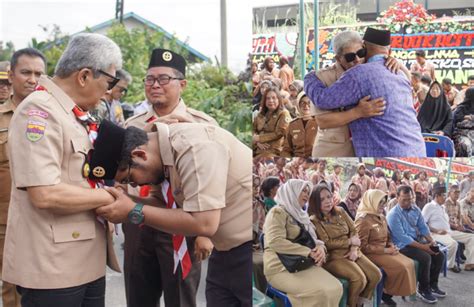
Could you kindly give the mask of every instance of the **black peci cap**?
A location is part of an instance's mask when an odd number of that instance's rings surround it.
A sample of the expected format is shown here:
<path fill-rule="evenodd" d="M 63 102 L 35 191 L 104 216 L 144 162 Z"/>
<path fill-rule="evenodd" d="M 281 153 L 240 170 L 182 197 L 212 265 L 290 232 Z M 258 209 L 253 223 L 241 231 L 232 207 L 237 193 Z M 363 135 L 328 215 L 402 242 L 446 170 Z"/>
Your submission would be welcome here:
<path fill-rule="evenodd" d="M 122 149 L 125 137 L 125 129 L 118 126 L 107 120 L 103 120 L 100 125 L 98 132 L 98 135 L 94 143 L 94 149 L 89 161 L 90 169 L 89 178 L 94 179 L 105 179 L 109 180 L 114 179 L 121 159 Z"/>
<path fill-rule="evenodd" d="M 390 31 L 386 30 L 380 30 L 368 27 L 365 32 L 363 39 L 364 41 L 375 44 L 375 45 L 384 46 L 390 46 L 390 39 L 391 35 Z"/>
<path fill-rule="evenodd" d="M 180 71 L 184 76 L 186 71 L 186 60 L 180 55 L 170 50 L 164 49 L 154 49 L 151 56 L 148 68 L 155 67 L 170 67 Z"/>

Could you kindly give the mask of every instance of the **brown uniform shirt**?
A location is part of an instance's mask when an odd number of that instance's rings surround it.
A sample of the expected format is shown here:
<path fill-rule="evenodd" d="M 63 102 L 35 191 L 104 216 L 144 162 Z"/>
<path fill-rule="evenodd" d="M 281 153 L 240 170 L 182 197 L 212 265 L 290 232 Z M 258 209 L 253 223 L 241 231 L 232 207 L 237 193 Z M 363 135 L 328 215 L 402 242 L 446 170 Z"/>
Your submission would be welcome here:
<path fill-rule="evenodd" d="M 0 225 L 7 225 L 8 208 L 10 200 L 11 186 L 11 179 L 9 165 L 9 160 L 7 151 L 8 139 L 8 135 L 9 125 L 11 121 L 15 107 L 10 96 L 0 107 Z"/>
<path fill-rule="evenodd" d="M 289 90 L 289 86 L 294 80 L 294 73 L 292 68 L 287 64 L 286 64 L 280 68 L 279 77 L 281 79 L 282 85 L 282 90 L 288 91 Z"/>
<path fill-rule="evenodd" d="M 355 219 L 355 226 L 357 230 L 359 237 L 361 241 L 361 250 L 365 255 L 374 254 L 384 254 L 384 248 L 388 246 L 391 241 L 386 219 L 383 216 L 371 214 L 363 214 Z"/>
<path fill-rule="evenodd" d="M 297 118 L 290 122 L 287 135 L 285 139 L 283 150 L 281 156 L 286 157 L 310 157 L 312 150 L 317 131 L 317 125 L 316 121 L 314 117 L 307 120 L 305 125 L 303 118 Z"/>
<path fill-rule="evenodd" d="M 19 106 L 14 113 L 10 126 L 8 148 L 12 178 L 12 190 L 5 244 L 3 266 L 3 279 L 13 284 L 28 288 L 41 289 L 51 289 L 78 286 L 95 280 L 105 275 L 106 257 L 118 268 L 111 240 L 106 238 L 110 233 L 105 225 L 99 222 L 93 210 L 70 214 L 56 214 L 50 210 L 36 208 L 32 203 L 27 192 L 28 187 L 56 185 L 63 183 L 91 189 L 82 171 L 87 152 L 92 148 L 86 129 L 78 120 L 72 111 L 75 104 L 67 94 L 48 78 L 43 76 L 38 83 L 48 90 L 31 93 Z"/>
<path fill-rule="evenodd" d="M 269 144 L 270 148 L 263 151 L 255 146 L 254 151 L 254 155 L 261 156 L 278 156 L 280 155 L 291 118 L 289 112 L 286 110 L 279 110 L 270 114 L 263 115 L 259 113 L 254 120 L 253 125 L 254 133 L 259 135 L 261 143 Z"/>
<path fill-rule="evenodd" d="M 214 125 L 218 126 L 218 124 L 213 118 L 206 114 L 200 111 L 195 110 L 191 108 L 187 107 L 181 98 L 179 102 L 175 108 L 170 114 L 184 117 L 191 122 L 202 123 Z M 141 113 L 131 117 L 125 123 L 125 127 L 129 127 L 132 126 L 140 129 L 144 129 L 147 124 L 151 122 L 156 118 L 160 117 L 155 111 L 151 105 L 150 109 L 146 112 Z M 150 196 L 155 198 L 158 202 L 156 204 L 162 207 L 166 207 L 162 194 L 161 185 L 153 186 L 150 191 Z M 139 189 L 129 185 L 128 188 L 128 192 L 132 195 L 139 196 Z"/>
<path fill-rule="evenodd" d="M 221 128 L 211 125 L 192 123 L 187 123 L 168 125 L 157 123 L 158 139 L 161 156 L 165 171 L 169 173 L 170 181 L 177 206 L 188 212 L 198 212 L 221 209 L 221 214 L 218 228 L 216 232 L 210 239 L 218 251 L 226 251 L 252 240 L 252 157 L 251 150 L 227 131 Z"/>
<path fill-rule="evenodd" d="M 355 154 L 350 136 L 350 133 L 348 125 L 338 127 L 325 129 L 318 128 L 318 130 L 314 144 L 312 154 L 313 157 L 346 157 L 355 156 Z M 318 71 L 317 77 L 328 87 L 337 81 L 344 72 L 343 68 L 337 63 L 332 66 Z M 316 107 L 316 118 L 320 115 L 332 112 L 340 112 L 337 110 L 323 110 Z"/>
<path fill-rule="evenodd" d="M 344 255 L 349 251 L 350 247 L 348 239 L 357 234 L 352 220 L 344 210 L 336 208 L 336 215 L 331 215 L 327 218 L 323 218 L 323 220 L 318 219 L 314 216 L 311 216 L 311 219 L 316 228 L 317 237 L 324 242 L 328 252 L 328 261 L 344 258 Z"/>

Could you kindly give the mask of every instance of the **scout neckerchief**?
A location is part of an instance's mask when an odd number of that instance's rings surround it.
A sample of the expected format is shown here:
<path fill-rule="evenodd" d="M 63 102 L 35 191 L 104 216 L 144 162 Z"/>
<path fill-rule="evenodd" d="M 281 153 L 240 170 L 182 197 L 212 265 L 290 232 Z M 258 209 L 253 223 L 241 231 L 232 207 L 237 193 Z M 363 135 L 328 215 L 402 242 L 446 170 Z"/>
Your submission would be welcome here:
<path fill-rule="evenodd" d="M 98 134 L 98 122 L 87 112 L 83 111 L 80 107 L 76 105 L 72 110 L 77 118 L 85 127 L 88 133 L 89 138 L 93 146 Z M 99 179 L 91 179 L 87 176 L 87 180 L 89 184 L 92 188 L 102 188 L 104 185 L 104 181 Z"/>
<path fill-rule="evenodd" d="M 172 239 L 174 254 L 174 273 L 176 273 L 177 268 L 180 262 L 181 263 L 182 279 L 184 280 L 190 271 L 192 265 L 189 253 L 187 246 L 186 238 L 182 235 L 172 234 Z M 162 189 L 162 193 L 168 209 L 173 209 L 177 208 L 169 181 L 167 179 L 161 185 Z"/>
<path fill-rule="evenodd" d="M 148 197 L 150 192 L 151 186 L 149 185 L 145 185 L 140 187 L 139 194 L 140 197 Z M 155 116 L 151 116 L 150 118 L 146 120 L 146 123 L 149 123 L 155 121 L 157 118 Z"/>

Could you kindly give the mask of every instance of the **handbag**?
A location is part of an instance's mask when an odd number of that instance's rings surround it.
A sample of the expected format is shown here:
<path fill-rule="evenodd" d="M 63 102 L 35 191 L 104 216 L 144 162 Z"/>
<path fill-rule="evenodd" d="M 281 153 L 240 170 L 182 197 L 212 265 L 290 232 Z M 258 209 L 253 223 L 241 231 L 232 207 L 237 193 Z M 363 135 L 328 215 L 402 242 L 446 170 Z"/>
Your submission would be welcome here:
<path fill-rule="evenodd" d="M 306 256 L 276 253 L 279 258 L 281 262 L 287 270 L 288 272 L 293 273 L 301 271 L 309 268 L 314 265 L 314 259 Z M 301 230 L 299 234 L 292 242 L 308 247 L 311 249 L 315 248 L 316 245 L 314 241 L 309 232 L 305 229 L 303 225 L 297 221 L 296 221 L 299 226 Z"/>

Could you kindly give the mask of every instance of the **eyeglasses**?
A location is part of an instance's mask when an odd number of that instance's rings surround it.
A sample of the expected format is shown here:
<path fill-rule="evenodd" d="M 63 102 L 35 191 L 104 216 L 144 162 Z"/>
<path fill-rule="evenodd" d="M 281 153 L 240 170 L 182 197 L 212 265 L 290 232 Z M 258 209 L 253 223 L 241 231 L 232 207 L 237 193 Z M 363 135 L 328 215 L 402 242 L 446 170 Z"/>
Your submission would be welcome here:
<path fill-rule="evenodd" d="M 117 87 L 123 95 L 126 95 L 128 91 L 129 90 L 125 87 L 119 86 L 117 84 Z"/>
<path fill-rule="evenodd" d="M 152 86 L 156 83 L 154 82 L 158 82 L 159 85 L 164 85 L 169 84 L 171 80 L 184 80 L 184 78 L 180 78 L 172 77 L 168 75 L 159 75 L 159 76 L 155 78 L 154 76 L 146 76 L 143 80 L 146 86 Z"/>
<path fill-rule="evenodd" d="M 126 178 L 120 181 L 120 184 L 129 184 L 131 180 L 131 165 L 133 164 L 129 163 L 128 166 L 128 173 Z"/>
<path fill-rule="evenodd" d="M 353 62 L 356 58 L 356 56 L 360 58 L 364 58 L 365 57 L 367 52 L 365 48 L 361 48 L 356 52 L 347 53 L 343 55 L 346 61 L 349 62 Z"/>
<path fill-rule="evenodd" d="M 111 90 L 120 80 L 120 79 L 115 77 L 104 71 L 100 69 L 99 69 L 96 71 L 108 77 L 114 79 L 111 81 L 107 81 L 108 83 L 108 90 Z"/>

